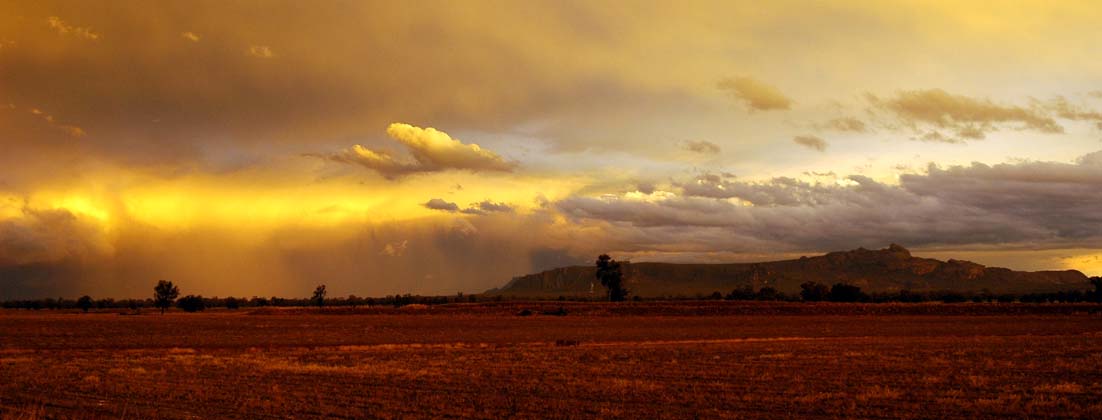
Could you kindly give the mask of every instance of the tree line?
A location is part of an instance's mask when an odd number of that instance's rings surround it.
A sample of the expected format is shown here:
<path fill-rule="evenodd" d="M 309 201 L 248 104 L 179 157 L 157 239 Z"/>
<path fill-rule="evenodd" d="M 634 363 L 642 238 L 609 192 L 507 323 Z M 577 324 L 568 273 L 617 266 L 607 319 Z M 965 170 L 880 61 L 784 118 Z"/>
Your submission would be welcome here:
<path fill-rule="evenodd" d="M 1089 302 L 1102 303 L 1102 277 L 1091 278 L 1091 284 L 1096 290 L 1071 290 L 1051 292 L 1011 293 L 995 293 L 988 290 L 974 291 L 928 290 L 921 291 L 903 290 L 891 292 L 881 292 L 865 293 L 859 286 L 843 283 L 837 283 L 831 286 L 816 282 L 806 282 L 801 285 L 801 292 L 793 294 L 787 294 L 767 286 L 755 290 L 750 286 L 739 287 L 726 294 L 717 291 L 707 298 L 711 299 L 736 300 L 826 302 L 903 303 L 940 302 L 949 303 L 988 303 L 992 302 L 1005 303 L 1017 302 L 1026 303 L 1080 303 Z"/>
<path fill-rule="evenodd" d="M 187 295 L 180 297 L 180 288 L 171 281 L 161 280 L 153 288 L 154 293 L 150 298 L 140 299 L 123 299 L 103 298 L 95 299 L 88 295 L 73 299 L 59 297 L 38 299 L 8 300 L 0 302 L 0 307 L 8 309 L 49 310 L 80 310 L 84 312 L 107 309 L 128 309 L 132 311 L 139 311 L 145 308 L 153 308 L 163 313 L 173 307 L 186 312 L 198 312 L 210 308 L 223 308 L 234 310 L 242 308 L 327 306 L 338 307 L 403 306 L 413 304 L 424 304 L 428 305 L 467 302 L 476 302 L 482 300 L 502 300 L 502 297 L 486 298 L 460 293 L 451 296 L 391 295 L 380 297 L 361 297 L 353 294 L 342 297 L 330 297 L 325 285 L 318 285 L 309 298 L 261 297 L 205 297 L 201 295 Z"/>
<path fill-rule="evenodd" d="M 146 299 L 95 299 L 87 295 L 75 299 L 53 298 L 26 300 L 8 300 L 0 303 L 0 307 L 11 309 L 79 309 L 86 313 L 92 309 L 125 308 L 135 311 L 148 307 L 159 309 L 162 314 L 173 305 L 186 312 L 197 312 L 212 307 L 222 307 L 233 310 L 243 307 L 268 307 L 337 306 L 348 307 L 384 305 L 397 307 L 412 304 L 438 304 L 479 301 L 478 295 L 434 296 L 394 295 L 378 298 L 352 296 L 330 298 L 325 285 L 318 285 L 309 298 L 254 297 L 248 298 L 228 297 L 224 298 L 193 295 L 180 296 L 179 288 L 170 281 L 160 280 L 154 287 L 153 297 Z M 725 294 L 717 290 L 708 296 L 698 295 L 697 299 L 745 301 L 861 302 L 874 303 L 899 302 L 907 303 L 936 302 L 956 303 L 971 302 L 1073 303 L 1090 302 L 1102 303 L 1102 277 L 1091 277 L 1089 281 L 1094 290 L 1072 290 L 1044 293 L 995 293 L 985 290 L 977 292 L 957 291 L 909 291 L 866 293 L 859 286 L 843 283 L 828 285 L 816 282 L 804 282 L 798 294 L 787 294 L 767 285 L 756 290 L 748 285 L 736 288 Z M 620 263 L 603 253 L 596 261 L 595 278 L 608 290 L 604 300 L 615 302 L 626 301 L 630 291 L 623 286 L 625 277 Z M 686 297 L 647 298 L 647 300 L 682 300 Z M 492 299 L 496 301 L 504 300 L 504 296 L 496 295 Z M 644 300 L 637 295 L 632 300 Z M 564 295 L 558 300 L 568 300 Z M 573 298 L 572 300 L 593 300 Z"/>

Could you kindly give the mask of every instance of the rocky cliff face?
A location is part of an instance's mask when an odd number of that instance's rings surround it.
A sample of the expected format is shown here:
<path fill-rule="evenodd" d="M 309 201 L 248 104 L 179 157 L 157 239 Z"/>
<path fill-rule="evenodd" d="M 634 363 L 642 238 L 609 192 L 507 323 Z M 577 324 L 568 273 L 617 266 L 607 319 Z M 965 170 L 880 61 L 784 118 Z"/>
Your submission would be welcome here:
<path fill-rule="evenodd" d="M 902 246 L 893 244 L 887 248 L 878 250 L 859 249 L 791 260 L 757 263 L 711 264 L 632 263 L 624 264 L 626 284 L 634 296 L 690 296 L 720 291 L 725 293 L 735 288 L 748 285 L 754 288 L 769 286 L 787 293 L 799 292 L 802 282 L 814 281 L 826 284 L 845 283 L 857 285 L 867 292 L 887 292 L 907 289 L 917 291 L 930 290 L 978 291 L 986 289 L 995 292 L 1042 292 L 1088 288 L 1088 278 L 1076 270 L 1058 271 L 1022 272 L 1002 268 L 988 267 L 968 261 L 954 260 L 944 261 L 914 257 Z M 604 292 L 600 285 L 595 283 L 594 268 L 585 265 L 559 268 L 515 278 L 504 286 L 486 293 L 537 297 L 600 294 Z"/>

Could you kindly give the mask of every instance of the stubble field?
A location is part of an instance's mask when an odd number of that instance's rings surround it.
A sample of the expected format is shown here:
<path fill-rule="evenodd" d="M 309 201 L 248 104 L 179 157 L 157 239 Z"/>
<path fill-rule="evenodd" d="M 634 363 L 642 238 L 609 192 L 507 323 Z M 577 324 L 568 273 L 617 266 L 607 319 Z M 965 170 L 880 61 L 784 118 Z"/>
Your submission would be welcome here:
<path fill-rule="evenodd" d="M 515 316 L 527 304 L 459 305 L 401 310 L 368 309 L 320 314 L 304 310 L 218 311 L 120 316 L 117 312 L 88 314 L 14 311 L 0 312 L 0 418 L 560 418 L 779 418 L 808 417 L 923 418 L 1102 418 L 1102 316 L 1088 306 L 942 305 L 878 305 L 773 305 L 722 302 L 708 305 L 631 303 L 616 307 L 599 304 L 569 304 L 565 316 L 541 315 L 550 304 L 531 304 L 534 316 Z"/>

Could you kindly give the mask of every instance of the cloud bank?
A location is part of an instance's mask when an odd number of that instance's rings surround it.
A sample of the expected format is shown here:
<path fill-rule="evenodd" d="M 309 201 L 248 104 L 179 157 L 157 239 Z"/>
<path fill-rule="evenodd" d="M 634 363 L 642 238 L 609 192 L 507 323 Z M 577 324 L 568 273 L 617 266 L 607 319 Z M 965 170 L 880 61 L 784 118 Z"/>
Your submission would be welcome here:
<path fill-rule="evenodd" d="M 740 182 L 709 174 L 681 185 L 680 194 L 652 199 L 638 199 L 625 196 L 573 197 L 556 203 L 560 211 L 580 222 L 604 222 L 611 235 L 622 237 L 644 249 L 663 249 L 675 244 L 692 249 L 727 250 L 752 250 L 758 247 L 795 250 L 829 250 L 860 246 L 877 246 L 894 241 L 917 246 L 952 245 L 992 245 L 1046 248 L 1090 245 L 1102 247 L 1102 196 L 1094 192 L 1102 190 L 1102 152 L 1081 157 L 1076 163 L 1039 162 L 941 167 L 930 165 L 927 174 L 902 175 L 899 185 L 884 184 L 863 176 L 849 176 L 843 184 L 811 183 L 790 178 L 776 178 L 766 182 Z"/>

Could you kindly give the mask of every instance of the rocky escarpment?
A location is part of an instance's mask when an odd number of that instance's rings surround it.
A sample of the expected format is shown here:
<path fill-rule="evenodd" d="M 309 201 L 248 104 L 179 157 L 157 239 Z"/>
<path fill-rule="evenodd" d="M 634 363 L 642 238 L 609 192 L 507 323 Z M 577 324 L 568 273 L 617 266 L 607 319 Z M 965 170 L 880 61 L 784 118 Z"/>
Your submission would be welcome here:
<path fill-rule="evenodd" d="M 810 280 L 826 284 L 843 283 L 854 284 L 869 292 L 913 291 L 934 290 L 1010 292 L 1044 292 L 1088 288 L 1088 278 L 1077 270 L 1023 272 L 952 259 L 948 261 L 915 257 L 904 247 L 893 244 L 887 248 L 878 250 L 858 249 L 790 260 L 756 263 L 711 264 L 625 263 L 624 270 L 627 286 L 635 296 L 689 296 L 733 289 L 748 285 L 754 288 L 769 286 L 784 292 L 798 292 L 801 284 Z M 541 297 L 564 295 L 583 295 L 604 293 L 599 284 L 594 284 L 594 267 L 572 266 L 558 268 L 515 278 L 499 289 L 489 290 L 489 294 Z"/>

